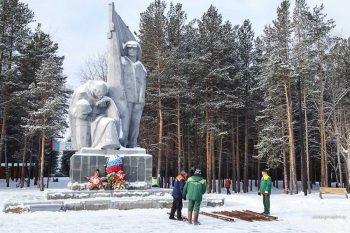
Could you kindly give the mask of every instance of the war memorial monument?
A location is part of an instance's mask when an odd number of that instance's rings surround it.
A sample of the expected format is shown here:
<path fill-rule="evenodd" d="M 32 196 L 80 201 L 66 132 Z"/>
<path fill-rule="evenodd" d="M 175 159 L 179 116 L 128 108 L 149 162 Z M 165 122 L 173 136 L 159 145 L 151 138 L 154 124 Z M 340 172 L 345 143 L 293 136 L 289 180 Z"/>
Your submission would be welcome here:
<path fill-rule="evenodd" d="M 141 118 L 145 102 L 146 78 L 146 70 L 141 61 L 141 48 L 134 36 L 119 15 L 115 12 L 114 3 L 109 3 L 109 30 L 107 36 L 108 43 L 107 54 L 108 69 L 107 74 L 107 82 L 96 80 L 89 80 L 74 91 L 69 108 L 69 118 L 72 144 L 77 152 L 70 159 L 70 188 L 75 189 L 87 182 L 86 177 L 92 175 L 98 168 L 101 175 L 105 177 L 106 164 L 113 159 L 122 160 L 123 166 L 123 172 L 127 174 L 127 180 L 131 189 L 146 189 L 151 187 L 152 165 L 152 156 L 146 153 L 145 149 L 138 147 L 137 141 Z"/>

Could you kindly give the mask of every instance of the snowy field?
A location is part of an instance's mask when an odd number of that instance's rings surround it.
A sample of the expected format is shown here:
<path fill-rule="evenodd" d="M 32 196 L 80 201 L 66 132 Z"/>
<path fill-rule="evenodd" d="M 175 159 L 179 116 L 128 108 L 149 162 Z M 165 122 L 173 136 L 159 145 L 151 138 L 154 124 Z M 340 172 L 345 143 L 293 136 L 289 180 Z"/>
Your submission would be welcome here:
<path fill-rule="evenodd" d="M 271 199 L 271 214 L 278 217 L 280 221 L 264 222 L 248 222 L 237 219 L 233 222 L 228 222 L 200 215 L 201 226 L 195 226 L 182 222 L 168 220 L 167 209 L 111 210 L 91 211 L 44 212 L 17 214 L 10 214 L 0 213 L 0 232 L 13 233 L 21 232 L 36 233 L 52 233 L 109 232 L 140 232 L 144 233 L 151 232 L 219 232 L 253 232 L 257 233 L 288 232 L 294 233 L 305 232 L 344 233 L 350 231 L 350 199 L 346 199 L 345 196 L 326 195 L 321 200 L 316 189 L 311 195 L 305 196 L 301 194 L 295 195 L 284 195 L 281 190 L 273 189 Z M 233 194 L 229 196 L 221 194 L 210 194 L 225 197 L 225 203 L 224 207 L 206 208 L 200 209 L 205 211 L 230 210 L 242 210 L 247 209 L 258 212 L 262 212 L 262 199 L 254 192 L 246 194 Z M 45 192 L 41 192 L 34 188 L 15 188 L 15 183 L 11 183 L 11 188 L 5 188 L 4 180 L 0 180 L 0 202 L 1 210 L 5 202 L 22 201 L 40 201 L 45 200 Z M 50 183 L 50 191 L 61 191 L 65 188 L 67 180 L 60 178 L 59 183 Z M 183 208 L 183 214 L 187 214 L 187 209 Z"/>

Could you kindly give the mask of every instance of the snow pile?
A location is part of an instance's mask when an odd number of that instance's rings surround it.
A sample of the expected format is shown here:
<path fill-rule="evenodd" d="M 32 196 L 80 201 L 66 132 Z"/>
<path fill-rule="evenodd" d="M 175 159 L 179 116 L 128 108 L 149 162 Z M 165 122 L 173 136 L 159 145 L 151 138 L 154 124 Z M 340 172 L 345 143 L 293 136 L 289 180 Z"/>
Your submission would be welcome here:
<path fill-rule="evenodd" d="M 136 188 L 134 189 L 146 188 L 147 186 L 147 182 L 129 182 L 128 184 L 129 188 Z"/>
<path fill-rule="evenodd" d="M 13 204 L 15 205 L 9 205 L 4 207 L 3 212 L 8 213 L 13 213 L 18 214 L 26 212 L 29 212 L 30 210 L 27 206 L 23 205 L 19 205 Z"/>

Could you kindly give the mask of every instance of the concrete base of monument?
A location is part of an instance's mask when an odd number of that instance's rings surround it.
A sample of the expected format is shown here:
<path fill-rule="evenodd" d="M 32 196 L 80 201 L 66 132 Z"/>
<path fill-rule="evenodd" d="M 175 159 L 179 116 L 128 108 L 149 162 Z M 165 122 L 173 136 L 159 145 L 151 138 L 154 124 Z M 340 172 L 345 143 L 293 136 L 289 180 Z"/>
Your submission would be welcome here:
<path fill-rule="evenodd" d="M 151 187 L 152 169 L 152 155 L 146 154 L 146 150 L 142 148 L 122 148 L 119 150 L 102 150 L 90 148 L 83 148 L 73 155 L 70 160 L 70 183 L 68 184 L 68 188 L 74 190 L 82 190 L 87 188 L 87 183 L 86 176 L 92 176 L 97 168 L 100 170 L 100 175 L 105 177 L 105 167 L 108 157 L 118 155 L 123 159 L 124 171 L 127 175 L 128 189 L 147 189 Z"/>
<path fill-rule="evenodd" d="M 3 210 L 6 213 L 20 213 L 27 212 L 50 211 L 54 212 L 61 211 L 97 210 L 116 209 L 122 210 L 141 209 L 154 209 L 165 208 L 170 209 L 172 205 L 173 199 L 169 193 L 159 196 L 160 192 L 155 192 L 148 190 L 148 194 L 137 196 L 135 191 L 134 196 L 129 196 L 133 193 L 125 194 L 124 198 L 120 198 L 121 196 L 94 197 L 92 196 L 88 197 L 83 195 L 78 196 L 66 193 L 64 197 L 59 194 L 55 196 L 51 193 L 48 200 L 39 202 L 29 202 L 13 203 L 11 202 L 5 203 Z M 215 207 L 224 205 L 224 197 L 204 197 L 201 206 L 204 207 Z M 188 207 L 188 201 L 183 201 L 184 208 Z"/>

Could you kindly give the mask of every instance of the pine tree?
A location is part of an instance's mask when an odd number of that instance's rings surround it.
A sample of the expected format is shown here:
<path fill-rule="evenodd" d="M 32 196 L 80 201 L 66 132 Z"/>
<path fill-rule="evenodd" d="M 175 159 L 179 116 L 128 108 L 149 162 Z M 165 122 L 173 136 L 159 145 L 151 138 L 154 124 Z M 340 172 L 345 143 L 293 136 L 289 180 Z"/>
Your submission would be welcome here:
<path fill-rule="evenodd" d="M 249 20 L 245 20 L 238 30 L 238 67 L 239 71 L 237 75 L 239 76 L 241 89 L 240 94 L 240 100 L 242 101 L 244 116 L 244 163 L 243 186 L 243 191 L 248 193 L 248 159 L 249 147 L 248 147 L 250 131 L 250 118 L 252 118 L 248 114 L 253 112 L 251 101 L 251 90 L 255 82 L 252 71 L 253 53 L 253 44 L 254 34 L 251 28 L 251 24 Z"/>
<path fill-rule="evenodd" d="M 332 20 L 327 20 L 322 7 L 317 7 L 311 12 L 305 0 L 297 0 L 291 16 L 289 1 L 283 1 L 277 10 L 277 17 L 270 25 L 266 26 L 262 36 L 255 39 L 248 20 L 241 25 L 232 26 L 230 22 L 222 22 L 222 17 L 214 6 L 210 7 L 200 19 L 192 21 L 185 25 L 185 14 L 180 6 L 171 4 L 167 14 L 165 2 L 156 1 L 142 14 L 140 36 L 143 51 L 144 61 L 149 71 L 147 98 L 141 133 L 141 144 L 147 148 L 148 152 L 157 154 L 156 173 L 161 179 L 166 178 L 164 183 L 169 187 L 168 177 L 175 176 L 181 168 L 187 170 L 193 166 L 199 166 L 208 180 L 208 192 L 220 192 L 223 175 L 232 177 L 233 190 L 240 192 L 241 177 L 243 177 L 243 191 L 248 192 L 248 180 L 259 176 L 261 165 L 265 164 L 274 171 L 272 175 L 277 179 L 280 175 L 279 168 L 283 168 L 284 192 L 293 194 L 298 192 L 297 181 L 297 171 L 302 177 L 304 194 L 311 191 L 311 183 L 318 180 L 318 168 L 322 168 L 322 180 L 326 179 L 328 165 L 331 169 L 328 173 L 335 174 L 338 185 L 342 185 L 344 175 L 349 177 L 345 164 L 350 164 L 349 154 L 350 136 L 348 130 L 348 111 L 349 101 L 346 94 L 348 79 L 348 43 L 340 40 L 335 44 L 330 32 L 333 27 Z M 158 131 L 148 130 L 155 125 L 159 126 Z"/>
<path fill-rule="evenodd" d="M 294 74 L 297 79 L 298 99 L 299 134 L 299 138 L 301 165 L 301 175 L 303 191 L 306 196 L 308 188 L 310 193 L 310 180 L 309 168 L 307 171 L 305 167 L 309 167 L 309 158 L 308 143 L 306 143 L 306 160 L 304 154 L 305 151 L 304 146 L 304 123 L 307 126 L 307 115 L 303 116 L 304 111 L 302 109 L 302 98 L 306 109 L 307 104 L 306 99 L 306 93 L 309 86 L 310 80 L 310 68 L 308 67 L 310 64 L 309 59 L 310 55 L 310 44 L 308 38 L 310 27 L 309 14 L 309 9 L 307 5 L 305 0 L 296 0 L 293 15 L 293 22 L 294 39 L 292 55 L 292 60 L 294 68 Z M 306 126 L 305 135 L 308 137 L 308 130 Z M 306 142 L 308 142 L 308 138 L 306 137 Z M 304 98 L 301 97 L 304 95 Z"/>
<path fill-rule="evenodd" d="M 63 175 L 68 177 L 69 175 L 70 164 L 70 160 L 71 156 L 76 152 L 72 151 L 63 151 L 63 155 L 61 156 L 60 167 L 60 173 L 64 174 Z"/>
<path fill-rule="evenodd" d="M 36 83 L 31 84 L 27 92 L 28 96 L 39 96 L 38 100 L 33 107 L 34 110 L 29 111 L 29 116 L 26 121 L 26 125 L 22 126 L 29 132 L 38 132 L 40 135 L 41 144 L 40 155 L 40 190 L 44 191 L 44 180 L 45 150 L 46 140 L 57 136 L 67 128 L 67 123 L 65 117 L 67 113 L 67 101 L 70 93 L 65 86 L 66 78 L 62 73 L 62 61 L 53 58 L 49 58 L 43 62 L 36 74 Z"/>
<path fill-rule="evenodd" d="M 171 2 L 170 7 L 167 16 L 168 20 L 167 29 L 167 55 L 168 53 L 167 60 L 166 70 L 168 82 L 171 86 L 166 87 L 167 97 L 175 99 L 176 111 L 174 114 L 176 117 L 176 130 L 177 156 L 177 168 L 179 174 L 182 169 L 183 150 L 182 147 L 182 138 L 183 138 L 181 130 L 182 118 L 182 97 L 185 97 L 186 91 L 186 76 L 182 75 L 184 73 L 183 54 L 183 36 L 186 17 L 185 13 L 182 9 L 182 5 L 178 4 L 174 5 Z"/>
<path fill-rule="evenodd" d="M 198 66 L 199 77 L 203 80 L 194 87 L 198 90 L 197 106 L 205 115 L 205 121 L 201 125 L 201 129 L 205 132 L 206 142 L 207 174 L 208 188 L 208 192 L 216 191 L 215 179 L 216 173 L 215 169 L 216 165 L 215 150 L 215 142 L 222 133 L 223 118 L 219 116 L 225 103 L 225 98 L 222 98 L 223 95 L 222 88 L 224 82 L 229 79 L 228 68 L 224 57 L 225 46 L 223 43 L 223 31 L 222 16 L 220 15 L 215 7 L 211 6 L 198 22 L 199 36 L 199 43 Z"/>
<path fill-rule="evenodd" d="M 258 182 L 260 174 L 261 160 L 259 157 L 259 153 L 258 146 L 260 139 L 260 123 L 258 119 L 261 111 L 262 111 L 264 104 L 264 94 L 259 86 L 260 80 L 262 76 L 263 72 L 263 67 L 265 62 L 264 49 L 264 44 L 263 40 L 258 36 L 254 41 L 254 46 L 252 66 L 251 68 L 254 79 L 254 84 L 251 90 L 251 95 L 254 112 L 254 119 L 253 123 L 255 127 L 254 128 L 255 133 L 253 153 L 253 166 L 255 162 L 257 168 L 255 172 L 255 186 L 259 187 L 258 186 Z"/>
<path fill-rule="evenodd" d="M 164 145 L 163 139 L 164 135 L 164 116 L 163 98 L 164 93 L 163 90 L 163 83 L 165 79 L 165 72 L 166 31 L 167 19 L 165 15 L 166 4 L 164 1 L 156 0 L 149 5 L 145 12 L 141 13 L 140 28 L 140 35 L 139 35 L 141 46 L 143 50 L 143 62 L 148 69 L 148 73 L 146 95 L 147 100 L 146 102 L 143 119 L 144 125 L 153 125 L 158 124 L 157 157 L 157 164 L 156 173 L 157 177 L 160 177 L 162 162 L 162 152 Z M 152 152 L 153 148 L 149 148 L 149 152 Z"/>
<path fill-rule="evenodd" d="M 202 135 L 200 129 L 200 125 L 201 111 L 198 109 L 197 104 L 198 89 L 196 88 L 199 80 L 198 51 L 199 32 L 197 27 L 195 27 L 195 21 L 191 21 L 186 25 L 184 27 L 181 49 L 181 71 L 179 77 L 181 80 L 182 85 L 181 98 L 183 103 L 182 106 L 183 138 L 186 138 L 186 153 L 184 153 L 187 157 L 187 168 L 189 169 L 194 166 L 201 169 L 204 168 L 202 152 L 203 148 L 203 144 L 199 142 L 202 140 Z"/>
<path fill-rule="evenodd" d="M 319 113 L 319 122 L 320 144 L 321 173 L 321 186 L 328 186 L 328 164 L 326 142 L 325 120 L 324 97 L 325 93 L 324 92 L 326 78 L 325 63 L 330 45 L 331 40 L 330 35 L 331 30 L 335 27 L 333 19 L 326 19 L 327 15 L 323 12 L 324 8 L 323 5 L 314 7 L 313 11 L 310 17 L 311 25 L 310 39 L 314 46 L 315 59 L 316 71 L 315 81 L 319 82 L 319 99 L 318 103 Z"/>
<path fill-rule="evenodd" d="M 3 162 L 3 147 L 6 138 L 6 143 L 10 143 L 14 149 L 21 135 L 19 124 L 20 119 L 17 102 L 18 96 L 15 92 L 23 89 L 23 85 L 19 69 L 19 62 L 21 55 L 21 51 L 30 38 L 31 33 L 29 25 L 33 20 L 34 15 L 32 11 L 28 9 L 28 6 L 16 0 L 3 0 L 0 5 L 0 83 L 1 87 L 0 104 L 1 121 L 0 152 L 0 162 Z M 8 127 L 9 123 L 13 123 L 13 127 Z M 16 141 L 12 139 L 17 138 Z"/>
<path fill-rule="evenodd" d="M 225 127 L 227 130 L 221 130 L 220 142 L 226 139 L 227 135 L 231 137 L 231 147 L 229 150 L 231 154 L 232 169 L 231 173 L 233 190 L 236 192 L 240 190 L 240 168 L 239 159 L 240 153 L 236 152 L 239 150 L 239 144 L 236 145 L 236 139 L 238 138 L 239 130 L 238 131 L 239 126 L 236 125 L 236 120 L 239 113 L 239 109 L 243 107 L 243 105 L 240 100 L 240 76 L 238 75 L 239 67 L 239 44 L 238 31 L 240 27 L 239 25 L 232 26 L 231 22 L 226 21 L 223 26 L 222 42 L 224 46 L 224 65 L 228 73 L 228 75 L 220 87 L 222 99 L 224 101 L 222 121 L 221 127 Z M 221 154 L 225 149 L 225 145 L 222 149 L 222 142 L 219 147 Z M 222 177 L 221 172 L 219 172 L 219 179 Z M 219 170 L 220 168 L 221 162 L 219 158 Z M 228 160 L 227 165 L 228 167 L 230 163 Z M 228 173 L 226 177 L 230 176 Z"/>
<path fill-rule="evenodd" d="M 288 191 L 288 179 L 287 170 L 286 149 L 287 145 L 285 131 L 286 120 L 285 117 L 285 103 L 284 88 L 283 84 L 277 75 L 276 62 L 274 59 L 275 42 L 274 38 L 277 30 L 269 26 L 265 28 L 261 45 L 263 52 L 261 58 L 261 72 L 258 78 L 258 89 L 263 95 L 263 102 L 261 103 L 261 107 L 257 117 L 257 123 L 261 128 L 259 135 L 259 143 L 257 144 L 258 156 L 259 160 L 266 158 L 268 167 L 275 168 L 279 166 L 282 162 L 283 166 L 284 183 L 286 192 Z"/>
<path fill-rule="evenodd" d="M 266 155 L 271 152 L 268 150 L 275 150 L 274 155 L 278 155 L 278 148 L 272 148 L 277 145 L 271 145 L 273 138 L 285 138 L 285 132 L 284 128 L 285 122 L 284 116 L 287 116 L 288 145 L 289 157 L 290 184 L 291 194 L 298 192 L 297 187 L 295 151 L 293 119 L 292 96 L 292 72 L 290 52 L 291 36 L 292 27 L 289 16 L 289 9 L 290 5 L 289 1 L 283 1 L 277 11 L 277 19 L 273 21 L 273 26 L 265 29 L 266 54 L 268 57 L 265 67 L 265 80 L 263 80 L 262 87 L 270 93 L 267 97 L 266 109 L 265 112 L 271 112 L 266 115 L 273 114 L 271 111 L 275 111 L 274 116 L 277 113 L 275 108 L 278 107 L 280 110 L 281 105 L 285 105 L 285 112 L 278 111 L 280 119 L 278 124 L 266 118 L 269 122 L 266 127 L 265 125 L 266 135 L 259 144 L 259 153 Z M 284 166 L 286 166 L 285 148 L 284 144 L 282 139 L 280 151 L 282 152 Z M 281 99 L 276 99 L 276 93 L 279 95 L 284 94 L 285 103 L 279 101 Z M 269 163 L 278 163 L 281 158 L 275 157 L 276 161 L 274 162 L 270 160 Z M 285 167 L 284 172 L 286 177 L 286 167 Z M 276 121 L 276 116 L 272 118 Z"/>
<path fill-rule="evenodd" d="M 28 115 L 30 111 L 34 111 L 37 107 L 37 102 L 41 100 L 39 100 L 39 96 L 33 95 L 29 95 L 30 98 L 27 97 L 28 89 L 31 84 L 34 85 L 37 83 L 36 76 L 37 71 L 40 69 L 42 63 L 46 60 L 52 58 L 58 61 L 61 65 L 63 61 L 63 57 L 57 56 L 58 44 L 53 42 L 50 38 L 49 34 L 44 33 L 41 29 L 41 25 L 39 23 L 36 29 L 29 44 L 23 49 L 22 54 L 23 54 L 20 60 L 20 67 L 21 75 L 23 78 L 23 82 L 25 89 L 22 91 L 17 90 L 17 95 L 22 98 L 19 99 L 19 103 L 21 107 L 22 117 L 22 125 L 25 125 L 29 117 Z M 21 182 L 20 187 L 23 187 L 24 183 L 25 168 L 24 164 L 26 163 L 26 155 L 28 150 L 27 145 L 28 140 L 33 137 L 38 137 L 37 132 L 31 131 L 27 128 L 24 132 L 23 146 L 22 151 L 22 163 Z"/>

